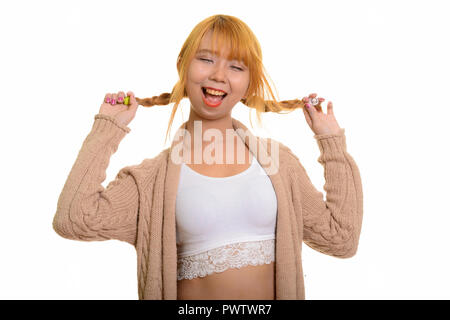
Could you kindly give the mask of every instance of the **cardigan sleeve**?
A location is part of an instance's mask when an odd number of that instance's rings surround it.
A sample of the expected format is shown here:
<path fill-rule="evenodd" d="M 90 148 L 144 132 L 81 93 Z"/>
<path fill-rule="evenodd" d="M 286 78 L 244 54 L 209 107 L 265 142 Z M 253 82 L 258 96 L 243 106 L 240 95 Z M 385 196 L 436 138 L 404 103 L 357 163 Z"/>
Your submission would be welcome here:
<path fill-rule="evenodd" d="M 139 195 L 135 179 L 131 173 L 129 166 L 120 170 L 115 179 L 109 183 L 106 189 L 100 184 L 106 179 L 106 171 L 111 157 L 116 151 L 120 142 L 126 134 L 130 132 L 130 128 L 119 123 L 113 117 L 102 114 L 95 114 L 92 130 L 85 139 L 69 174 L 58 200 L 56 213 L 53 220 L 53 227 L 57 234 L 68 239 L 83 241 L 99 241 L 113 239 L 135 244 L 137 229 L 138 201 Z"/>
<path fill-rule="evenodd" d="M 332 256 L 343 258 L 349 258 L 356 254 L 361 230 L 363 213 L 363 197 L 360 173 L 355 161 L 347 151 L 345 129 L 341 129 L 339 134 L 314 135 L 320 150 L 318 161 L 324 168 L 326 199 L 324 202 L 323 193 L 315 188 L 302 164 L 298 160 L 295 168 L 295 180 L 293 184 L 293 194 L 294 202 L 301 208 L 303 223 L 303 242 L 316 251 Z M 290 154 L 299 159 L 289 150 Z"/>

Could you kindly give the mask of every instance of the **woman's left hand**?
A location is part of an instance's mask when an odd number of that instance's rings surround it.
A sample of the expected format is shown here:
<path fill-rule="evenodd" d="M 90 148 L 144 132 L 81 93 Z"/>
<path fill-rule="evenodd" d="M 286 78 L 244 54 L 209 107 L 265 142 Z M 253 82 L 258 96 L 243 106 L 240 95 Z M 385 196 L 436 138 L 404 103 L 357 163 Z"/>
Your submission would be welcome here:
<path fill-rule="evenodd" d="M 309 103 L 309 99 L 315 98 L 317 95 L 316 93 L 312 93 L 307 97 L 303 97 L 302 101 L 305 103 L 303 110 L 306 120 L 308 124 L 311 129 L 316 135 L 329 134 L 339 134 L 341 130 L 335 118 L 333 110 L 333 105 L 331 101 L 328 102 L 327 109 L 327 114 L 324 114 L 322 110 L 321 103 L 326 99 L 319 97 L 319 104 L 314 106 Z M 307 104 L 310 104 L 308 109 Z"/>

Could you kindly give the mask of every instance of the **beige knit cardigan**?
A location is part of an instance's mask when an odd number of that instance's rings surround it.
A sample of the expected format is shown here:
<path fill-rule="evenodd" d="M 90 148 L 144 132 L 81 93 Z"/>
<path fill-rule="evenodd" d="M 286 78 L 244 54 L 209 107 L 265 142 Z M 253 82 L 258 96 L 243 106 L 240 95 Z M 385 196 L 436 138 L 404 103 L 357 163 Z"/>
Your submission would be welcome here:
<path fill-rule="evenodd" d="M 53 220 L 53 227 L 57 234 L 68 239 L 83 241 L 99 241 L 113 239 L 128 242 L 135 247 L 137 254 L 138 299 L 177 300 L 177 257 L 175 206 L 181 165 L 170 158 L 170 152 L 179 140 L 174 139 L 171 146 L 153 158 L 145 159 L 139 164 L 122 168 L 105 189 L 102 185 L 111 156 L 115 153 L 120 142 L 130 129 L 109 116 L 96 113 L 91 131 L 85 139 L 69 174 L 58 200 L 56 213 Z M 363 216 L 363 194 L 359 170 L 354 160 L 346 150 L 345 128 L 340 133 L 335 135 L 314 135 L 320 150 L 318 161 L 324 168 L 326 199 L 313 185 L 299 159 L 288 147 L 273 139 L 251 136 L 261 142 L 262 148 L 270 158 L 271 143 L 279 143 L 278 166 L 277 170 L 268 175 L 273 185 L 277 200 L 277 209 L 275 259 L 275 300 L 305 299 L 304 282 L 301 257 L 302 241 L 315 250 L 331 256 L 342 258 L 352 257 L 357 251 Z M 247 135 L 243 136 L 240 131 L 235 131 L 267 172 L 260 159 L 260 154 L 247 139 L 249 130 L 239 121 L 232 117 L 232 124 L 235 129 L 241 128 Z"/>

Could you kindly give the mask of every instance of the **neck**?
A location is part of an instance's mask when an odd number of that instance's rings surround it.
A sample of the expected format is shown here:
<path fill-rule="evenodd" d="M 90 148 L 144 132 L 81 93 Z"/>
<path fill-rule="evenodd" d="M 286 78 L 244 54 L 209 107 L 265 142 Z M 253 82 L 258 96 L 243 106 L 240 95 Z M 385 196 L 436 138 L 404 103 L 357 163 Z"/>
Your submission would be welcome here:
<path fill-rule="evenodd" d="M 232 123 L 232 118 L 230 114 L 218 119 L 206 119 L 199 116 L 191 110 L 189 118 L 186 123 L 186 129 L 189 133 L 192 139 L 202 141 L 202 145 L 205 146 L 209 144 L 215 140 L 215 135 L 213 131 L 209 134 L 213 136 L 212 140 L 208 141 L 204 141 L 203 137 L 204 137 L 207 130 L 214 129 L 220 132 L 223 141 L 216 141 L 217 145 L 226 145 L 226 139 L 227 131 L 233 130 L 233 135 L 236 135 Z M 227 133 L 230 134 L 230 132 Z"/>
<path fill-rule="evenodd" d="M 191 110 L 189 118 L 186 122 L 186 129 L 189 133 L 190 139 L 190 147 L 191 163 L 203 163 L 204 157 L 208 157 L 209 154 L 214 157 L 216 156 L 220 159 L 221 163 L 225 163 L 230 156 L 230 152 L 235 157 L 238 151 L 237 149 L 237 145 L 243 145 L 239 137 L 233 126 L 232 121 L 231 113 L 219 119 L 207 119 L 200 117 L 194 112 Z M 205 148 L 208 148 L 206 154 L 204 154 Z M 214 131 L 207 132 L 211 129 L 214 129 Z"/>
<path fill-rule="evenodd" d="M 232 118 L 230 114 L 223 117 L 219 119 L 211 119 L 213 120 L 203 118 L 199 116 L 193 112 L 191 112 L 188 121 L 187 119 L 187 124 L 186 128 L 192 136 L 194 133 L 194 121 L 200 121 L 203 132 L 209 129 L 215 129 L 221 131 L 224 136 L 227 129 L 234 130 L 232 123 Z M 199 124 L 197 122 L 197 127 Z"/>

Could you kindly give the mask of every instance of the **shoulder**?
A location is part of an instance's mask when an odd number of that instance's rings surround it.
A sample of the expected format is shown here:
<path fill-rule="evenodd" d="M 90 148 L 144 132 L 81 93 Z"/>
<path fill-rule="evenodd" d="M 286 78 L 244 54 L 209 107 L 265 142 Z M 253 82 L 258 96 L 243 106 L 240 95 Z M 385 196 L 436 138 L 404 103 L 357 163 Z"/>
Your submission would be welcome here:
<path fill-rule="evenodd" d="M 154 177 L 159 170 L 163 167 L 166 162 L 167 164 L 168 149 L 164 149 L 164 150 L 154 157 L 148 158 L 143 159 L 140 163 L 132 165 L 127 166 L 121 169 L 117 176 L 124 175 L 130 175 L 134 176 L 136 180 L 147 180 L 152 177 Z"/>
<path fill-rule="evenodd" d="M 280 167 L 284 169 L 280 170 L 289 177 L 289 181 L 299 181 L 304 178 L 309 179 L 305 168 L 301 162 L 298 156 L 286 145 L 274 139 L 269 138 L 265 139 L 270 143 L 277 145 L 279 149 L 278 156 Z M 298 179 L 293 178 L 294 174 Z"/>
<path fill-rule="evenodd" d="M 267 149 L 271 154 L 274 152 L 278 152 L 280 163 L 293 164 L 300 162 L 300 161 L 297 155 L 295 155 L 293 151 L 287 146 L 281 142 L 277 140 L 270 138 L 260 138 L 263 144 L 267 145 Z"/>

